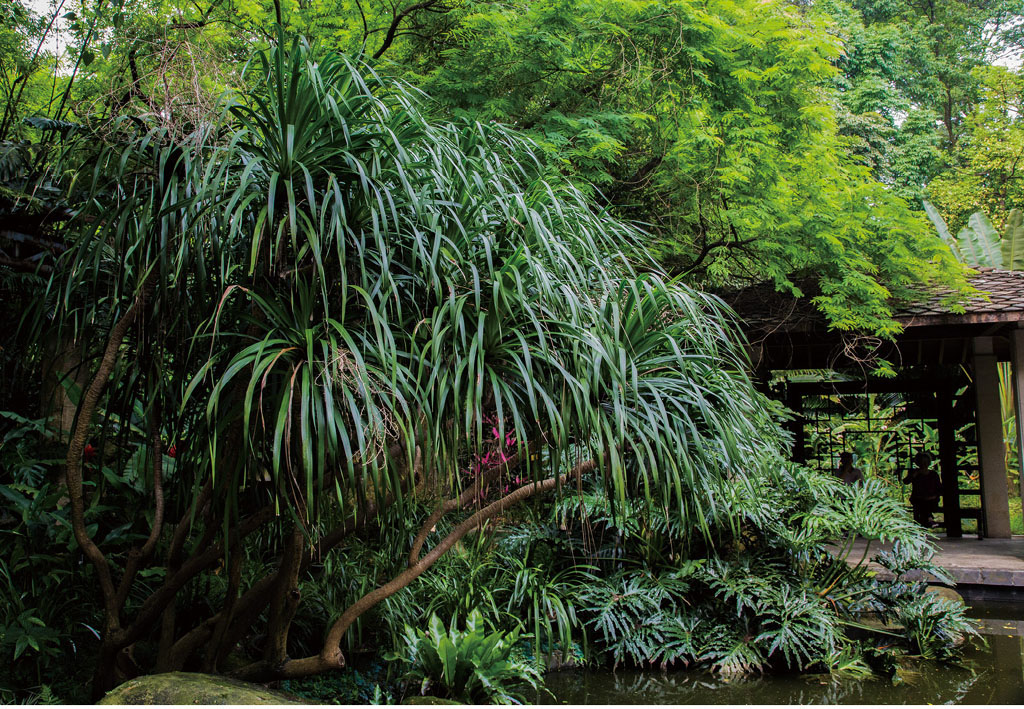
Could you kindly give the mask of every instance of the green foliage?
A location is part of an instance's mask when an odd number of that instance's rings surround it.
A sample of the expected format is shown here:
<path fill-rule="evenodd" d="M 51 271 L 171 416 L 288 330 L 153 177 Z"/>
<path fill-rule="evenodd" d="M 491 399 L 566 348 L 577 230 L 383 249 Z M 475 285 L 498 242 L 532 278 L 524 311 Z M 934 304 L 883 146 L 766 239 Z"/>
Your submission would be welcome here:
<path fill-rule="evenodd" d="M 600 569 L 580 589 L 576 615 L 588 629 L 588 646 L 596 657 L 605 654 L 612 664 L 700 665 L 728 674 L 784 669 L 833 672 L 850 676 L 865 676 L 876 663 L 850 635 L 850 628 L 861 628 L 864 613 L 880 613 L 905 625 L 904 651 L 919 652 L 926 634 L 934 658 L 955 658 L 964 636 L 973 632 L 961 606 L 950 606 L 947 614 L 938 614 L 930 604 L 911 604 L 903 574 L 919 569 L 945 577 L 930 561 L 934 551 L 925 532 L 915 524 L 882 484 L 873 480 L 850 488 L 830 476 L 785 466 L 756 481 L 754 489 L 737 488 L 719 496 L 726 508 L 712 532 L 714 545 L 687 545 L 687 531 L 658 523 L 658 510 L 636 505 L 617 518 L 597 494 L 563 499 L 554 510 L 571 539 L 580 534 L 586 543 L 566 546 Z M 871 540 L 895 541 L 892 551 L 875 557 L 898 574 L 896 583 L 879 582 L 866 572 Z M 848 559 L 851 541 L 859 536 L 870 540 L 862 559 Z M 743 518 L 743 526 L 734 533 L 725 520 Z M 835 539 L 850 540 L 836 548 Z M 908 591 L 920 595 L 917 584 Z"/>
<path fill-rule="evenodd" d="M 933 205 L 926 201 L 924 205 L 927 213 L 940 236 L 960 262 L 975 267 L 985 267 L 1006 268 L 1010 270 L 1020 270 L 1024 263 L 1024 213 L 1019 209 L 1012 209 L 1007 216 L 1002 234 L 998 232 L 984 212 L 976 212 L 967 219 L 967 225 L 953 238 L 945 221 L 939 211 Z"/>
<path fill-rule="evenodd" d="M 832 652 L 825 658 L 824 665 L 831 676 L 839 678 L 856 679 L 862 680 L 871 678 L 874 674 L 871 668 L 864 658 L 864 653 L 858 643 L 849 642 L 842 645 L 839 649 Z"/>
<path fill-rule="evenodd" d="M 971 103 L 958 118 L 958 139 L 949 151 L 948 166 L 928 187 L 929 198 L 939 206 L 946 219 L 955 227 L 964 225 L 973 213 L 983 212 L 1001 221 L 1014 208 L 1019 207 L 1024 197 L 1019 185 L 1019 160 L 1024 144 L 1020 110 L 1024 93 L 1024 84 L 1020 71 L 1000 66 L 977 67 L 967 78 L 974 96 Z M 1000 221 L 996 224 L 1002 229 L 1007 225 Z"/>
<path fill-rule="evenodd" d="M 964 262 L 979 266 L 1002 267 L 1002 252 L 999 246 L 999 234 L 985 215 L 981 211 L 970 216 L 967 225 L 957 236 Z"/>
<path fill-rule="evenodd" d="M 979 83 L 979 76 L 998 69 L 990 66 L 997 57 L 1010 53 L 1020 40 L 1019 6 L 1010 0 L 989 0 L 973 3 L 956 0 L 942 0 L 924 5 L 898 0 L 890 2 L 832 0 L 814 4 L 809 12 L 832 17 L 845 41 L 845 53 L 839 63 L 838 99 L 848 117 L 844 130 L 872 148 L 872 167 L 879 179 L 914 204 L 930 191 L 928 183 L 942 173 L 971 132 L 969 114 L 988 102 Z"/>
<path fill-rule="evenodd" d="M 403 679 L 421 695 L 431 694 L 468 703 L 525 703 L 527 688 L 537 689 L 541 678 L 533 665 L 513 659 L 512 654 L 519 637 L 518 629 L 508 633 L 501 631 L 486 632 L 483 616 L 476 610 L 467 617 L 465 631 L 459 630 L 454 616 L 447 631 L 436 615 L 429 617 L 426 631 L 405 627 L 406 645 L 402 650 L 387 657 L 392 660 L 403 661 L 408 667 Z"/>
<path fill-rule="evenodd" d="M 581 589 L 582 603 L 587 613 L 588 622 L 599 641 L 599 646 L 611 654 L 615 666 L 624 661 L 639 663 L 660 663 L 663 667 L 681 660 L 685 661 L 697 654 L 695 647 L 700 640 L 694 637 L 697 623 L 693 615 L 685 610 L 685 593 L 688 589 L 684 574 L 670 571 L 659 576 L 642 572 L 632 571 L 618 573 L 609 578 L 595 578 L 593 583 Z"/>
<path fill-rule="evenodd" d="M 43 77 L 46 65 L 53 59 L 43 49 L 46 38 L 51 36 L 51 18 L 37 13 L 39 6 L 17 0 L 4 0 L 0 5 L 0 147 L 5 144 L 20 131 L 19 121 L 32 109 L 38 110 L 47 92 L 47 77 Z"/>
<path fill-rule="evenodd" d="M 128 389 L 144 376 L 151 406 L 180 413 L 165 424 L 168 438 L 191 441 L 178 467 L 195 472 L 178 479 L 185 485 L 222 471 L 225 445 L 242 453 L 229 459 L 252 482 L 269 473 L 276 494 L 309 516 L 315 508 L 312 491 L 336 463 L 345 471 L 338 487 L 345 505 L 362 495 L 354 461 L 370 460 L 368 482 L 375 496 L 398 488 L 401 460 L 383 464 L 369 453 L 398 443 L 409 452 L 418 444 L 447 481 L 482 440 L 485 415 L 497 415 L 499 427 L 525 442 L 545 431 L 557 466 L 571 441 L 608 454 L 615 495 L 624 500 L 624 459 L 636 460 L 638 472 L 698 524 L 719 467 L 739 461 L 760 436 L 747 421 L 760 404 L 744 378 L 719 304 L 653 272 L 637 275 L 614 249 L 639 242 L 638 232 L 593 212 L 578 191 L 535 180 L 528 144 L 499 126 L 426 123 L 411 90 L 367 74 L 334 54 L 316 62 L 301 44 L 258 59 L 249 72 L 262 88 L 228 106 L 233 137 L 217 136 L 225 143 L 156 147 L 164 133 L 126 134 L 127 144 L 108 146 L 82 171 L 97 201 L 86 203 L 74 245 L 62 260 L 60 324 L 106 318 L 110 308 L 139 292 L 154 265 L 150 313 L 165 320 L 163 340 L 149 345 L 152 370 L 125 362 L 107 397 L 127 415 Z M 114 182 L 153 160 L 162 168 L 151 183 L 137 181 L 108 204 L 99 199 Z M 735 405 L 691 408 L 677 402 L 730 398 Z M 118 219 L 84 219 L 97 204 Z M 617 443 L 627 432 L 641 443 L 624 452 Z M 695 430 L 717 443 L 702 447 L 690 433 Z M 224 440 L 239 425 L 245 441 Z M 694 495 L 679 495 L 682 478 Z M 658 324 L 664 312 L 674 313 L 672 322 Z"/>
<path fill-rule="evenodd" d="M 116 623 L 129 623 L 175 571 L 175 555 L 196 557 L 269 508 L 280 514 L 247 541 L 236 583 L 211 565 L 175 588 L 179 624 L 167 626 L 165 647 L 273 572 L 290 524 L 302 525 L 315 545 L 328 530 L 374 508 L 375 544 L 320 566 L 334 578 L 309 594 L 310 609 L 296 613 L 292 649 L 317 654 L 323 623 L 403 569 L 410 538 L 438 498 L 456 495 L 475 479 L 474 461 L 530 451 L 513 484 L 558 477 L 580 461 L 593 460 L 602 473 L 601 493 L 617 511 L 637 501 L 701 536 L 730 523 L 717 498 L 757 474 L 765 451 L 781 441 L 762 396 L 749 384 L 731 318 L 719 301 L 670 279 L 644 254 L 644 234 L 599 209 L 573 185 L 547 179 L 532 142 L 500 124 L 431 121 L 419 93 L 352 60 L 296 42 L 256 55 L 244 71 L 248 88 L 226 97 L 212 120 L 183 137 L 167 126 L 126 119 L 70 131 L 48 178 L 65 189 L 73 219 L 64 227 L 62 252 L 46 257 L 48 298 L 35 300 L 17 345 L 24 353 L 64 347 L 63 377 L 72 405 L 95 369 L 94 352 L 109 352 L 114 361 L 84 436 L 75 443 L 82 461 L 83 534 L 100 547 L 116 573 L 151 531 L 159 476 L 166 520 L 186 520 L 184 546 L 175 548 L 169 532 L 154 537 L 154 554 L 125 592 Z M 469 537 L 452 553 L 466 588 L 438 587 L 421 609 L 462 615 L 475 606 L 497 615 L 524 614 L 536 634 L 535 654 L 566 648 L 581 625 L 571 591 L 585 574 L 528 563 L 503 587 L 490 585 L 491 567 L 459 560 Z M 358 623 L 342 642 L 354 650 L 387 613 L 411 614 L 397 595 Z M 137 645 L 139 666 L 153 667 L 160 649 L 147 628 Z M 496 499 L 514 482 L 509 475 L 483 490 L 480 502 Z M 218 662 L 231 648 L 198 647 L 196 662 Z M 110 344 L 114 325 L 135 307 L 139 318 Z M 207 485 L 211 501 L 194 515 L 189 506 Z M 258 609 L 241 620 L 259 624 L 272 617 Z M 242 644 L 252 656 L 264 650 L 251 635 Z"/>
<path fill-rule="evenodd" d="M 935 565 L 931 560 L 933 549 L 928 545 L 920 545 L 908 544 L 899 539 L 890 550 L 881 552 L 874 556 L 873 560 L 890 571 L 899 579 L 912 571 L 919 570 L 927 572 L 936 578 L 938 582 L 952 584 L 953 580 L 942 568 Z"/>
<path fill-rule="evenodd" d="M 937 614 L 930 604 L 907 603 L 922 593 L 922 586 L 901 580 L 910 571 L 925 571 L 943 579 L 943 572 L 932 564 L 929 539 L 879 482 L 849 489 L 828 475 L 781 469 L 754 489 L 734 491 L 712 529 L 714 545 L 693 544 L 685 529 L 660 522 L 656 509 L 637 504 L 615 512 L 602 495 L 587 491 L 560 499 L 493 536 L 484 534 L 425 573 L 422 584 L 408 588 L 365 620 L 358 642 L 369 647 L 387 637 L 400 655 L 408 641 L 401 629 L 413 626 L 432 609 L 439 614 L 461 612 L 460 588 L 487 587 L 482 613 L 495 628 L 540 628 L 542 642 L 528 642 L 534 657 L 566 648 L 564 633 L 581 642 L 585 660 L 619 665 L 702 666 L 728 675 L 787 669 L 829 672 L 848 677 L 896 671 L 857 640 L 854 633 L 863 633 L 865 614 L 879 614 L 906 628 L 881 637 L 886 643 L 901 642 L 896 654 L 919 653 L 927 642 L 935 659 L 955 659 L 972 626 L 951 605 L 948 615 Z M 837 539 L 858 536 L 896 542 L 891 550 L 873 558 L 896 573 L 896 583 L 879 582 L 866 572 L 870 551 L 858 559 L 846 559 L 849 547 L 831 545 Z M 519 600 L 526 579 L 537 590 L 537 603 Z M 350 565 L 366 545 L 356 541 L 344 553 Z M 745 520 L 737 535 L 729 530 L 728 520 L 739 515 Z M 372 575 L 372 560 L 352 573 Z M 382 560 L 399 557 L 398 550 L 380 555 Z M 541 602 L 556 597 L 548 612 Z M 558 613 L 572 607 L 563 624 Z"/>
<path fill-rule="evenodd" d="M 76 20 L 74 47 L 91 60 L 79 69 L 75 103 L 154 116 L 169 134 L 182 138 L 203 123 L 220 88 L 244 86 L 237 59 L 250 51 L 238 36 L 263 35 L 279 9 L 286 26 L 311 32 L 323 45 L 368 58 L 435 96 L 431 112 L 479 123 L 504 122 L 532 138 L 546 175 L 564 175 L 619 217 L 644 223 L 653 236 L 649 245 L 667 272 L 704 284 L 723 285 L 767 279 L 790 291 L 797 278 L 817 273 L 826 285 L 817 303 L 835 327 L 891 334 L 896 330 L 886 300 L 918 293 L 933 281 L 963 290 L 961 275 L 904 200 L 917 204 L 927 183 L 943 166 L 936 117 L 959 129 L 959 108 L 973 101 L 970 82 L 950 58 L 968 56 L 971 67 L 980 61 L 977 29 L 996 22 L 995 45 L 1012 43 L 1004 1 L 965 10 L 957 0 L 940 3 L 941 22 L 899 2 L 885 11 L 837 2 L 798 7 L 779 2 L 585 2 L 561 0 L 384 3 L 337 0 L 278 6 L 252 0 L 228 6 L 169 9 L 155 0 L 92 10 Z M 939 98 L 944 86 L 953 86 L 951 118 Z M 968 39 L 947 33 L 944 22 L 958 28 Z"/>
<path fill-rule="evenodd" d="M 514 585 L 507 604 L 508 617 L 523 619 L 533 634 L 535 658 L 540 658 L 544 651 L 552 652 L 557 646 L 563 655 L 572 650 L 575 631 L 582 631 L 583 627 L 578 618 L 577 599 L 578 590 L 594 581 L 585 564 L 577 564 L 565 569 L 559 570 L 528 564 L 527 558 L 511 555 L 503 555 L 500 560 L 508 564 L 508 572 L 514 575 Z"/>
<path fill-rule="evenodd" d="M 867 36 L 878 60 L 841 53 L 830 18 L 775 2 L 545 2 L 382 5 L 343 2 L 284 7 L 287 22 L 315 26 L 324 45 L 366 49 L 359 60 L 299 42 L 252 54 L 248 31 L 266 26 L 270 5 L 247 1 L 201 15 L 157 2 L 92 6 L 69 18 L 74 50 L 72 76 L 53 79 L 48 119 L 19 122 L 25 107 L 7 105 L 0 137 L 0 210 L 74 217 L 32 233 L 61 240 L 25 256 L 35 290 L 4 306 L 4 324 L 30 322 L 1 356 L 32 365 L 65 347 L 69 394 L 108 348 L 117 358 L 86 435 L 97 457 L 84 466 L 84 529 L 118 572 L 152 526 L 155 470 L 161 470 L 167 520 L 193 519 L 189 506 L 207 482 L 213 491 L 182 552 L 196 555 L 268 505 L 280 515 L 243 545 L 242 590 L 273 573 L 289 524 L 301 525 L 310 540 L 376 506 L 373 530 L 310 563 L 290 640 L 290 655 L 318 653 L 323 623 L 404 569 L 410 540 L 437 500 L 464 490 L 484 453 L 531 453 L 515 484 L 557 476 L 580 460 L 595 459 L 600 472 L 506 537 L 468 536 L 430 571 L 359 619 L 342 641 L 349 651 L 389 644 L 441 693 L 470 687 L 474 698 L 522 698 L 502 682 L 536 682 L 527 665 L 510 659 L 520 620 L 532 632 L 535 658 L 581 644 L 589 659 L 606 655 L 615 663 L 699 663 L 727 672 L 817 667 L 859 671 L 844 629 L 872 604 L 902 614 L 913 642 L 938 657 L 963 624 L 952 609 L 906 603 L 824 549 L 854 532 L 924 548 L 928 543 L 875 486 L 852 491 L 777 460 L 785 441 L 766 401 L 748 382 L 732 319 L 717 299 L 692 290 L 671 275 L 714 285 L 767 278 L 790 289 L 795 275 L 815 273 L 823 286 L 816 304 L 837 328 L 893 334 L 889 297 L 912 295 L 932 280 L 963 290 L 951 256 L 886 184 L 912 185 L 934 169 L 933 101 L 893 128 L 902 103 L 868 115 L 899 74 L 899 62 L 885 60 L 893 33 Z M 69 525 L 53 471 L 65 450 L 41 455 L 27 437 L 62 437 L 51 422 L 32 424 L 32 406 L 12 418 L 0 488 L 13 513 L 2 529 L 17 550 L 3 560 L 10 587 L 1 645 L 18 688 L 33 686 L 97 627 L 91 567 L 73 562 Z M 180 586 L 169 640 L 180 639 L 231 602 L 230 582 L 212 566 Z M 128 625 L 175 566 L 165 532 L 116 618 Z M 845 59 L 869 62 L 841 112 L 831 88 Z M 19 9 L 15 20 L 36 26 L 0 36 L 29 78 L 23 56 L 41 25 Z M 370 55 L 438 97 L 436 103 L 361 62 Z M 135 306 L 141 313 L 119 342 L 106 341 L 116 322 Z M 157 650 L 146 627 L 135 659 L 152 668 Z M 240 646 L 254 658 L 265 649 L 251 631 Z M 3 268 L 4 294 L 29 280 Z M 482 491 L 480 505 L 499 497 L 511 478 Z M 202 647 L 190 661 L 208 661 L 224 648 Z M 10 125 L 43 141 L 7 140 Z M 992 116 L 977 114 L 978 144 Z M 46 200 L 24 201 L 31 183 Z M 620 218 L 646 222 L 644 234 Z M 454 618 L 446 633 L 436 615 Z"/>
<path fill-rule="evenodd" d="M 0 544 L 5 551 L 0 560 L 0 696 L 6 701 L 32 701 L 36 703 L 61 703 L 57 696 L 69 702 L 82 698 L 83 666 L 89 655 L 86 649 L 99 623 L 94 595 L 75 571 L 78 563 L 69 526 L 64 490 L 47 478 L 52 465 L 52 442 L 47 438 L 43 421 L 29 419 L 10 412 L 0 412 L 0 500 Z M 91 511 L 88 522 L 97 529 L 102 508 Z"/>
<path fill-rule="evenodd" d="M 1003 267 L 1009 270 L 1024 271 L 1024 212 L 1016 208 L 1010 211 L 1006 219 L 1001 242 L 1002 259 Z"/>
<path fill-rule="evenodd" d="M 293 680 L 287 680 L 281 683 L 281 689 L 321 704 L 394 704 L 394 698 L 387 682 L 385 668 L 378 661 L 363 669 L 346 668 L 340 671 Z"/>
<path fill-rule="evenodd" d="M 882 618 L 890 620 L 902 629 L 902 633 L 913 652 L 927 659 L 940 660 L 956 660 L 969 640 L 978 636 L 976 628 L 966 616 L 964 604 L 926 591 L 924 583 L 894 584 L 877 595 L 875 607 Z"/>
<path fill-rule="evenodd" d="M 539 3 L 471 3 L 448 12 L 443 21 L 449 33 L 424 42 L 412 37 L 396 61 L 456 114 L 505 120 L 529 130 L 544 150 L 547 163 L 581 183 L 596 184 L 618 212 L 651 225 L 656 255 L 669 271 L 715 285 L 753 278 L 773 280 L 781 289 L 792 288 L 792 275 L 814 273 L 823 280 L 823 292 L 816 303 L 836 328 L 894 333 L 886 300 L 893 295 L 904 297 L 931 280 L 960 286 L 956 267 L 903 201 L 873 179 L 868 170 L 845 157 L 847 141 L 837 133 L 835 113 L 825 87 L 833 80 L 840 49 L 831 36 L 831 19 L 775 3 L 583 3 L 559 0 Z"/>

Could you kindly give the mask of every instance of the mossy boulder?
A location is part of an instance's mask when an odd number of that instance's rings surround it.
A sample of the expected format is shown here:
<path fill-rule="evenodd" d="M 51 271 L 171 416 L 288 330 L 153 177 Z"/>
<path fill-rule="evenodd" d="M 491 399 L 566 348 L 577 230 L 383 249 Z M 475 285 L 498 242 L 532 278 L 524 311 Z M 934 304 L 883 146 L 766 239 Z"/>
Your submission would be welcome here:
<path fill-rule="evenodd" d="M 261 685 L 248 683 L 219 676 L 195 673 L 174 672 L 145 676 L 130 680 L 110 691 L 96 704 L 107 705 L 186 705 L 191 704 L 224 705 L 307 704 L 300 699 L 284 692 L 269 689 Z"/>
<path fill-rule="evenodd" d="M 941 598 L 952 601 L 962 603 L 964 602 L 963 597 L 953 589 L 946 586 L 936 585 L 929 585 L 926 589 L 927 592 L 932 593 Z"/>

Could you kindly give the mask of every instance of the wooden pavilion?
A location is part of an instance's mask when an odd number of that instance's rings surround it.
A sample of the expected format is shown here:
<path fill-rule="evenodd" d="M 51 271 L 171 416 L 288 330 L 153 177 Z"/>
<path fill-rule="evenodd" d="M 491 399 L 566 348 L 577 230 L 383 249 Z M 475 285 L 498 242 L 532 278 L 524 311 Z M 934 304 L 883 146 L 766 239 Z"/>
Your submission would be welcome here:
<path fill-rule="evenodd" d="M 964 519 L 976 518 L 979 536 L 994 538 L 1011 537 L 1006 455 L 1003 434 L 998 361 L 1012 362 L 1010 382 L 1014 395 L 1018 452 L 1024 446 L 1024 273 L 982 267 L 971 279 L 972 285 L 985 295 L 967 302 L 963 313 L 954 313 L 941 296 L 895 308 L 895 319 L 905 328 L 893 342 L 832 331 L 821 314 L 811 305 L 815 284 L 801 284 L 805 297 L 782 296 L 769 284 L 757 285 L 723 296 L 742 318 L 755 370 L 766 383 L 770 373 L 784 373 L 784 383 L 776 392 L 797 415 L 792 425 L 795 458 L 806 459 L 806 400 L 823 395 L 901 393 L 915 410 L 932 420 L 938 432 L 938 463 L 944 491 L 941 510 L 947 537 L 961 537 Z M 798 381 L 795 370 L 828 370 L 848 373 L 843 381 Z M 897 373 L 895 378 L 870 377 L 869 355 L 889 361 Z M 963 455 L 963 444 L 976 445 L 977 457 Z M 962 480 L 978 480 L 979 486 L 964 488 Z M 980 504 L 962 504 L 970 496 L 978 496 Z"/>

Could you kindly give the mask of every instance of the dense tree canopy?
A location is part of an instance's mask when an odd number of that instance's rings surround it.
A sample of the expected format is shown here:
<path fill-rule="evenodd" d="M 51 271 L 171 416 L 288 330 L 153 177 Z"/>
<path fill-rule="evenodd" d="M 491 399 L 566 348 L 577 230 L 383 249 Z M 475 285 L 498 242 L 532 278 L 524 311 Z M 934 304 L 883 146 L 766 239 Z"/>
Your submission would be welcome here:
<path fill-rule="evenodd" d="M 430 90 L 458 114 L 467 113 L 507 121 L 535 133 L 552 154 L 551 164 L 596 185 L 618 212 L 648 225 L 657 239 L 657 251 L 666 267 L 691 279 L 714 284 L 768 278 L 785 285 L 790 275 L 816 273 L 823 284 L 819 304 L 836 326 L 887 332 L 885 300 L 889 294 L 906 295 L 908 286 L 954 273 L 941 246 L 901 202 L 849 158 L 837 131 L 828 88 L 842 47 L 829 33 L 829 23 L 780 4 L 748 3 L 623 2 L 617 3 L 483 3 L 468 6 L 448 44 L 411 38 L 408 59 Z"/>
<path fill-rule="evenodd" d="M 413 3 L 321 2 L 306 4 L 213 3 L 201 6 L 160 3 L 85 7 L 72 23 L 78 46 L 87 49 L 71 104 L 84 115 L 113 115 L 131 110 L 160 115 L 167 126 L 184 131 L 209 105 L 221 87 L 238 84 L 236 59 L 247 41 L 266 42 L 265 25 L 275 15 L 341 51 L 358 52 L 433 96 L 433 110 L 443 116 L 505 123 L 536 141 L 547 170 L 566 176 L 618 216 L 641 223 L 653 236 L 652 249 L 667 270 L 694 283 L 720 286 L 769 279 L 786 289 L 796 276 L 816 275 L 823 283 L 818 303 L 835 327 L 893 333 L 887 299 L 908 296 L 934 282 L 957 286 L 960 271 L 917 210 L 924 185 L 940 167 L 942 142 L 927 121 L 944 110 L 936 98 L 932 64 L 907 77 L 907 65 L 923 48 L 896 33 L 908 20 L 894 9 L 877 17 L 840 3 L 806 10 L 776 2 L 625 1 L 589 3 L 566 0 L 446 3 L 439 0 Z M 923 20 L 913 25 L 949 65 L 951 33 L 932 37 L 934 26 Z M 979 38 L 969 48 L 973 57 L 986 51 Z M 957 20 L 966 27 L 979 19 L 977 13 Z M 1006 16 L 1005 9 L 993 8 L 986 17 Z M 996 33 L 1003 44 L 1015 37 L 1008 32 Z M 202 66 L 201 80 L 187 79 Z M 956 103 L 956 132 L 962 120 Z"/>
<path fill-rule="evenodd" d="M 1011 1 L 971 2 L 945 0 L 927 3 L 829 2 L 820 9 L 840 20 L 847 47 L 840 80 L 842 133 L 857 137 L 861 159 L 872 168 L 878 178 L 917 207 L 923 197 L 937 204 L 955 229 L 961 228 L 970 214 L 982 209 L 999 224 L 1016 204 L 1015 182 L 1016 130 L 1019 75 L 1024 28 L 1020 3 Z"/>

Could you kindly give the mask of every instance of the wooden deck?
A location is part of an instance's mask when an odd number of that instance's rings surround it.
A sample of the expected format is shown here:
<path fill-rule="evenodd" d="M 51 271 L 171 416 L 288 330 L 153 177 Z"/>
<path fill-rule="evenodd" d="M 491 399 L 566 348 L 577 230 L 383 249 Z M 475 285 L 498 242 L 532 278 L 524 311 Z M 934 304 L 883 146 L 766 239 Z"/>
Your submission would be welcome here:
<path fill-rule="evenodd" d="M 1021 600 L 1024 600 L 1024 536 L 1016 536 L 1011 539 L 943 538 L 936 540 L 939 548 L 935 561 L 949 572 L 957 584 L 988 586 L 1011 587 L 1020 590 Z M 866 540 L 858 539 L 848 559 L 851 564 L 860 559 L 864 551 Z M 878 550 L 890 547 L 873 542 L 870 554 L 872 557 Z M 870 567 L 882 576 L 890 574 L 887 570 L 875 564 Z M 930 575 L 924 580 L 935 580 Z"/>

